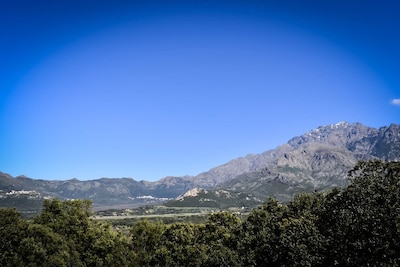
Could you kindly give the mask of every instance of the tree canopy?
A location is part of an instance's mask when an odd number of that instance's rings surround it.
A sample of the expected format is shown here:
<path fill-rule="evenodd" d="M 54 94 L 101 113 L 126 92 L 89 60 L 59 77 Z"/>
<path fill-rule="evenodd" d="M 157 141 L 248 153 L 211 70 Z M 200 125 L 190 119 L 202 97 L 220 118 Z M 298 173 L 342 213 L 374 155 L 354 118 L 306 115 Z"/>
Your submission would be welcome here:
<path fill-rule="evenodd" d="M 304 193 L 297 195 L 287 203 L 282 203 L 272 198 L 262 205 L 252 210 L 248 216 L 243 220 L 236 214 L 228 212 L 211 213 L 206 223 L 197 224 L 189 223 L 171 223 L 141 221 L 132 226 L 128 232 L 122 232 L 105 223 L 101 223 L 91 218 L 91 202 L 86 200 L 73 200 L 63 201 L 56 199 L 45 201 L 42 213 L 32 220 L 23 219 L 15 209 L 0 209 L 0 266 L 254 266 L 259 265 L 266 266 L 396 266 L 400 265 L 400 162 L 367 161 L 358 163 L 349 173 L 350 184 L 346 187 L 322 192 Z"/>

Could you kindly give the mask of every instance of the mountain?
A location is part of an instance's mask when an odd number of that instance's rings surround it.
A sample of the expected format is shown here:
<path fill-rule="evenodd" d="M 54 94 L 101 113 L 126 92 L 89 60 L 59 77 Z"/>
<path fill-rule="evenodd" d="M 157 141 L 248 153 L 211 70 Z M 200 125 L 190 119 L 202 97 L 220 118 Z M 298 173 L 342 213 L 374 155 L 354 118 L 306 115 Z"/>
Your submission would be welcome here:
<path fill-rule="evenodd" d="M 360 160 L 378 159 L 392 161 L 400 161 L 400 125 L 392 124 L 378 129 L 365 126 L 359 123 L 340 122 L 336 124 L 321 126 L 291 140 L 275 149 L 266 151 L 260 154 L 252 154 L 235 159 L 195 176 L 167 177 L 154 182 L 136 181 L 130 178 L 103 178 L 95 180 L 85 181 L 74 179 L 62 181 L 32 179 L 24 176 L 13 177 L 0 172 L 0 206 L 8 206 L 11 198 L 16 203 L 21 200 L 20 206 L 26 205 L 29 201 L 54 197 L 62 199 L 92 199 L 95 208 L 120 205 L 137 205 L 163 202 L 181 195 L 185 198 L 184 193 L 195 188 L 200 188 L 210 196 L 227 196 L 214 190 L 222 190 L 228 192 L 232 195 L 239 192 L 250 195 L 256 199 L 264 200 L 271 195 L 283 201 L 290 199 L 295 194 L 302 191 L 320 190 L 347 184 L 347 172 Z M 182 199 L 178 202 L 170 202 L 179 205 L 187 202 Z M 193 203 L 193 199 L 188 203 Z"/>
<path fill-rule="evenodd" d="M 165 201 L 180 194 L 189 188 L 174 187 L 168 188 L 161 186 L 155 187 L 151 183 L 143 181 L 138 182 L 130 178 L 104 178 L 86 181 L 81 181 L 77 179 L 73 179 L 64 181 L 32 179 L 24 176 L 13 177 L 7 174 L 0 172 L 0 206 L 11 206 L 6 203 L 13 197 L 16 208 L 29 211 L 31 201 L 26 198 L 25 190 L 36 194 L 36 198 L 42 202 L 46 198 L 75 199 L 91 199 L 94 204 L 94 208 L 98 208 L 108 206 L 138 205 L 164 202 Z"/>
<path fill-rule="evenodd" d="M 359 123 L 350 124 L 344 121 L 339 123 L 316 128 L 300 136 L 292 138 L 288 143 L 260 154 L 252 155 L 232 160 L 225 164 L 212 169 L 193 178 L 197 187 L 206 188 L 217 188 L 232 191 L 250 193 L 256 197 L 264 200 L 269 196 L 273 196 L 282 201 L 290 200 L 295 194 L 306 191 L 322 190 L 338 186 L 343 186 L 348 183 L 347 174 L 359 160 L 365 160 L 378 159 L 392 161 L 400 161 L 400 125 L 392 124 L 388 127 L 382 127 L 378 129 L 365 126 Z"/>
<path fill-rule="evenodd" d="M 304 191 L 321 190 L 338 186 L 343 186 L 347 184 L 347 172 L 360 160 L 378 159 L 392 161 L 400 161 L 400 126 L 392 124 L 388 127 L 382 127 L 378 129 L 368 127 L 359 123 L 351 124 L 342 122 L 337 124 L 319 127 L 301 136 L 292 138 L 288 143 L 279 147 L 273 151 L 275 156 L 270 162 L 264 162 L 265 166 L 261 169 L 241 174 L 219 185 L 219 187 L 231 190 L 250 192 L 257 196 L 272 195 L 283 201 L 290 199 L 294 194 Z"/>

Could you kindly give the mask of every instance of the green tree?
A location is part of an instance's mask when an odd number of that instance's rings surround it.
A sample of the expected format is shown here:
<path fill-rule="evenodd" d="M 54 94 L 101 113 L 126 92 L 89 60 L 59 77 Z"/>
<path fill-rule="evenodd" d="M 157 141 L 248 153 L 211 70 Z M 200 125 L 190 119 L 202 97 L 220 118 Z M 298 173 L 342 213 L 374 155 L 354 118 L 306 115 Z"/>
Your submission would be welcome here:
<path fill-rule="evenodd" d="M 204 265 L 205 266 L 239 266 L 238 242 L 239 244 L 238 236 L 242 222 L 238 215 L 228 212 L 217 212 L 210 215 L 203 230 L 202 237 L 202 243 L 206 245 L 208 258 Z"/>
<path fill-rule="evenodd" d="M 68 242 L 61 236 L 55 233 L 48 227 L 39 224 L 29 223 L 27 228 L 25 229 L 24 236 L 17 248 L 17 252 L 19 260 L 25 266 L 77 266 L 81 265 L 79 261 L 76 260 L 73 250 L 68 246 Z"/>
<path fill-rule="evenodd" d="M 157 265 L 156 255 L 156 251 L 161 247 L 162 243 L 162 235 L 164 234 L 166 227 L 161 221 L 157 221 L 153 223 L 146 220 L 141 220 L 130 229 L 131 239 L 131 243 L 133 250 L 137 256 L 137 264 L 141 266 L 153 266 Z"/>
<path fill-rule="evenodd" d="M 21 219 L 18 213 L 13 209 L 0 210 L 0 266 L 79 266 L 79 262 L 75 262 L 74 251 L 70 249 L 67 241 L 61 235 L 57 234 L 49 227 L 39 224 Z"/>
<path fill-rule="evenodd" d="M 359 266 L 365 266 L 369 265 L 378 266 L 387 265 L 391 266 L 400 265 L 400 195 L 400 162 L 383 162 L 375 160 L 367 162 L 359 162 L 349 173 L 351 184 L 343 190 L 337 190 L 327 195 L 325 209 L 320 218 L 320 228 L 329 243 L 328 249 L 331 253 L 326 256 L 326 265 Z"/>
<path fill-rule="evenodd" d="M 76 265 L 82 265 L 91 259 L 89 247 L 92 242 L 88 233 L 91 225 L 89 216 L 91 215 L 91 201 L 85 200 L 72 200 L 62 201 L 58 199 L 54 199 L 50 200 L 45 200 L 41 214 L 34 219 L 34 223 L 40 224 L 48 227 L 57 234 L 63 236 L 68 243 L 72 250 L 76 251 L 76 258 L 81 262 Z"/>
<path fill-rule="evenodd" d="M 136 254 L 132 251 L 130 242 L 128 237 L 117 231 L 112 228 L 111 225 L 104 223 L 92 222 L 92 223 L 86 235 L 87 235 L 86 239 L 88 243 L 86 246 L 86 255 L 85 264 L 88 266 L 129 266 L 135 262 Z"/>
<path fill-rule="evenodd" d="M 0 209 L 0 266 L 16 266 L 21 265 L 22 267 L 22 262 L 20 262 L 17 249 L 23 237 L 25 230 L 27 226 L 25 221 L 21 219 L 20 215 L 15 209 L 11 208 L 6 208 L 4 209 Z"/>
<path fill-rule="evenodd" d="M 158 266 L 205 266 L 209 256 L 207 253 L 207 245 L 202 242 L 202 232 L 205 226 L 201 224 L 179 223 L 175 223 L 168 226 L 162 236 L 162 244 L 156 252 L 156 257 Z"/>
<path fill-rule="evenodd" d="M 323 242 L 323 237 L 320 233 L 315 223 L 315 218 L 313 214 L 304 210 L 293 212 L 288 205 L 280 203 L 276 200 L 270 199 L 264 205 L 253 210 L 243 225 L 240 248 L 240 258 L 243 260 L 241 265 L 250 266 L 258 265 L 279 266 L 314 266 L 320 264 L 323 257 L 320 252 Z"/>
<path fill-rule="evenodd" d="M 35 218 L 34 223 L 48 227 L 56 234 L 62 236 L 68 243 L 73 255 L 74 262 L 73 266 L 125 266 L 134 259 L 134 254 L 130 247 L 128 239 L 121 234 L 116 232 L 108 224 L 101 224 L 90 219 L 91 211 L 91 201 L 87 200 L 73 200 L 63 201 L 56 199 L 45 201 L 43 211 L 39 216 Z"/>

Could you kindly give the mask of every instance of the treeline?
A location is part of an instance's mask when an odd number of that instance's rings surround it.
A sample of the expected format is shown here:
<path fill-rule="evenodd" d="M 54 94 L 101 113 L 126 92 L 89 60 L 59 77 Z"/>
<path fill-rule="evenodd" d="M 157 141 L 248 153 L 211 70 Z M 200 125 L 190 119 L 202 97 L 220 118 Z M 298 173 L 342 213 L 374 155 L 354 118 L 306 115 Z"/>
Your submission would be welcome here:
<path fill-rule="evenodd" d="M 377 266 L 400 266 L 400 162 L 369 161 L 359 162 L 349 174 L 350 184 L 347 188 L 298 195 L 289 203 L 281 203 L 272 199 L 252 211 L 246 219 L 241 220 L 236 214 L 225 212 L 211 214 L 204 224 L 181 223 L 165 224 L 161 222 L 141 221 L 130 227 L 129 233 L 123 233 L 107 224 L 91 219 L 91 202 L 82 200 L 67 201 L 53 200 L 46 201 L 41 214 L 32 220 L 24 220 L 15 209 L 1 209 L 0 214 L 0 266 L 179 266 Z"/>

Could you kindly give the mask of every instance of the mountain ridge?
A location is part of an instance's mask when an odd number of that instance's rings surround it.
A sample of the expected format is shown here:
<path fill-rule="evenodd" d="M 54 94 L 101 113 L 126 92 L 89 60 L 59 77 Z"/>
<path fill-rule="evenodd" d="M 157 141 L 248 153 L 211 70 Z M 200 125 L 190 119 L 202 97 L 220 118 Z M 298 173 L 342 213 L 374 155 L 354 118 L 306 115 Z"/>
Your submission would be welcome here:
<path fill-rule="evenodd" d="M 168 176 L 153 182 L 145 181 L 137 181 L 131 178 L 105 178 L 83 181 L 72 179 L 63 181 L 32 179 L 25 176 L 13 177 L 0 171 L 0 193 L 22 190 L 32 190 L 40 193 L 42 197 L 54 197 L 65 199 L 85 198 L 93 200 L 94 205 L 109 205 L 158 203 L 167 199 L 173 199 L 194 188 L 200 188 L 210 190 L 227 190 L 232 192 L 237 191 L 251 194 L 258 198 L 265 198 L 270 195 L 282 200 L 287 200 L 300 191 L 321 190 L 337 186 L 344 186 L 347 182 L 347 172 L 360 160 L 378 159 L 392 161 L 400 161 L 400 125 L 392 124 L 378 128 L 369 127 L 359 123 L 340 122 L 335 124 L 320 126 L 290 140 L 285 144 L 259 154 L 252 154 L 234 159 L 194 176 Z"/>
<path fill-rule="evenodd" d="M 318 127 L 301 136 L 292 138 L 288 143 L 277 148 L 277 157 L 262 170 L 239 175 L 234 179 L 224 183 L 219 187 L 232 190 L 250 191 L 256 195 L 270 194 L 281 199 L 287 200 L 301 189 L 306 191 L 321 190 L 338 186 L 343 186 L 347 184 L 347 172 L 360 160 L 368 160 L 377 159 L 395 161 L 400 161 L 400 126 L 395 124 L 377 129 L 365 126 L 359 123 L 351 124 L 343 122 L 337 124 Z M 274 185 L 279 187 L 279 183 L 284 184 L 287 194 L 274 194 Z"/>

